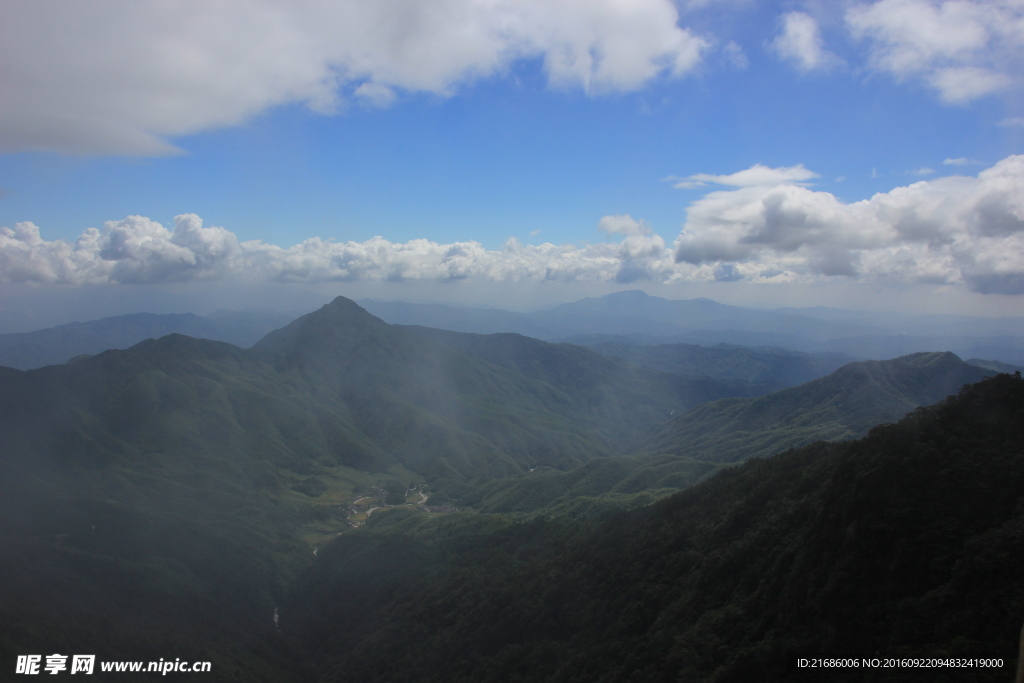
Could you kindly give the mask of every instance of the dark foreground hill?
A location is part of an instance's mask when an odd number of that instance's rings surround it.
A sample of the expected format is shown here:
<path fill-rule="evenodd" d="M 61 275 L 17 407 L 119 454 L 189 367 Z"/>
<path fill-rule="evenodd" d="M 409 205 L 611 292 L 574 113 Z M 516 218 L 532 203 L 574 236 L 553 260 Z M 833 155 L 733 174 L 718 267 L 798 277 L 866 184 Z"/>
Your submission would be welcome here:
<path fill-rule="evenodd" d="M 853 442 L 810 446 L 725 470 L 706 482 L 649 507 L 578 522 L 538 519 L 523 524 L 488 515 L 450 517 L 438 522 L 397 510 L 323 548 L 310 572 L 294 586 L 282 611 L 281 627 L 309 647 L 320 681 L 433 681 L 1006 681 L 1012 679 L 1024 605 L 1024 382 L 1019 376 L 999 375 Z M 1002 668 L 797 670 L 797 656 L 1001 658 Z"/>

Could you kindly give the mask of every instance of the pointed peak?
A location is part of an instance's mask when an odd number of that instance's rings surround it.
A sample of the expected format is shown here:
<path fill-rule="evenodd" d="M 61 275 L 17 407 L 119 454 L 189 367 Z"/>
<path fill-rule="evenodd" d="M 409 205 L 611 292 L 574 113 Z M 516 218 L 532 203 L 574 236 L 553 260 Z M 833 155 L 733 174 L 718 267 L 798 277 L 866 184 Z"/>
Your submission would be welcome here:
<path fill-rule="evenodd" d="M 391 326 L 374 316 L 350 299 L 340 296 L 319 309 L 297 319 L 285 327 L 270 333 L 251 348 L 259 355 L 289 356 L 338 351 L 357 345 L 368 338 L 379 334 Z"/>
<path fill-rule="evenodd" d="M 361 315 L 376 319 L 375 317 L 353 300 L 343 296 L 337 296 L 331 301 L 309 315 L 328 314 L 332 314 Z"/>

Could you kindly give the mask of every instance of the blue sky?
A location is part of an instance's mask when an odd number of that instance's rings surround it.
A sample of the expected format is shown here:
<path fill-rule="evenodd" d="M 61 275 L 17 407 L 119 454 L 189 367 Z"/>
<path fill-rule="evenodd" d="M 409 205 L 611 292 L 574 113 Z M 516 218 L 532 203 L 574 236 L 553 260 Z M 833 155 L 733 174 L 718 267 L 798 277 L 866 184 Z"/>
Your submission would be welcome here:
<path fill-rule="evenodd" d="M 510 290 L 537 289 L 533 300 L 563 300 L 630 287 L 673 298 L 702 295 L 754 305 L 822 304 L 1004 314 L 1024 314 L 1024 160 L 1024 103 L 1020 98 L 1024 10 L 1018 3 L 953 1 L 799 2 L 620 0 L 377 2 L 81 3 L 71 12 L 64 3 L 7 2 L 0 54 L 7 72 L 0 84 L 0 248 L 0 307 L 18 298 L 83 300 L 85 289 L 141 307 L 139 291 L 183 292 L 172 306 L 187 307 L 197 291 L 233 292 L 223 300 L 251 306 L 239 292 L 281 288 L 372 295 L 376 284 L 390 298 L 450 300 L 511 306 Z"/>

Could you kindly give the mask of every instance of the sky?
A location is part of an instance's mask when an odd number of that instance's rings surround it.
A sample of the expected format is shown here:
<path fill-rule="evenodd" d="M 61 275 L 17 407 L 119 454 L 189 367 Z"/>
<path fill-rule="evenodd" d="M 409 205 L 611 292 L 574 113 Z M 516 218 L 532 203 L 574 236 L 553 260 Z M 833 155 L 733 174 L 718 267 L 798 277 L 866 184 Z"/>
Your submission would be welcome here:
<path fill-rule="evenodd" d="M 1024 3 L 1019 0 L 786 0 L 390 0 L 170 2 L 139 0 L 6 0 L 0 7 L 0 332 L 142 310 L 208 312 L 216 307 L 303 308 L 334 295 L 527 308 L 632 288 L 671 298 L 709 297 L 728 303 L 758 306 L 825 305 L 876 310 L 1024 316 Z"/>

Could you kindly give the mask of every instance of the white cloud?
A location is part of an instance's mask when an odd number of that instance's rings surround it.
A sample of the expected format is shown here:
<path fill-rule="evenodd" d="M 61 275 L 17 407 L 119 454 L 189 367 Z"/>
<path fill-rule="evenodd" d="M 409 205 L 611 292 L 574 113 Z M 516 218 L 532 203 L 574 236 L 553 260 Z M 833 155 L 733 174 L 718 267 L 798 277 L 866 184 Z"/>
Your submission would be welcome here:
<path fill-rule="evenodd" d="M 353 95 L 370 106 L 380 108 L 386 108 L 392 105 L 397 97 L 397 95 L 393 89 L 378 83 L 366 82 L 357 87 L 353 93 Z"/>
<path fill-rule="evenodd" d="M 789 167 L 770 168 L 761 164 L 755 164 L 751 168 L 728 175 L 696 174 L 683 178 L 679 178 L 672 176 L 665 179 L 674 183 L 673 187 L 681 189 L 689 189 L 702 187 L 713 184 L 741 187 L 768 185 L 772 186 L 784 183 L 802 183 L 820 176 L 801 165 Z"/>
<path fill-rule="evenodd" d="M 396 244 L 378 236 L 365 242 L 338 243 L 314 237 L 287 249 L 259 241 L 239 242 L 234 234 L 221 227 L 204 227 L 199 216 L 188 214 L 176 217 L 173 231 L 141 215 L 105 223 L 102 229 L 88 228 L 74 244 L 42 240 L 38 226 L 27 222 L 0 229 L 0 282 L 74 285 L 97 284 L 141 284 L 247 278 L 283 282 L 310 282 L 372 280 L 444 281 L 471 278 L 494 281 L 607 281 L 628 282 L 643 279 L 669 280 L 678 269 L 663 238 L 655 234 L 645 222 L 626 216 L 608 216 L 601 220 L 600 228 L 610 234 L 624 235 L 623 241 L 585 246 L 523 245 L 511 238 L 502 251 L 489 251 L 476 241 L 441 244 L 424 239 Z"/>
<path fill-rule="evenodd" d="M 845 276 L 871 280 L 964 284 L 975 291 L 1024 294 L 1024 156 L 1012 156 L 973 177 L 955 176 L 920 182 L 847 205 L 830 194 L 789 183 L 712 192 L 690 206 L 686 225 L 675 243 L 675 260 L 694 265 L 734 263 L 748 279 L 772 280 L 781 277 L 810 280 L 821 277 Z"/>
<path fill-rule="evenodd" d="M 0 151 L 51 150 L 65 153 L 147 155 L 175 153 L 174 137 L 239 123 L 271 107 L 298 101 L 323 114 L 338 110 L 348 93 L 371 106 L 388 106 L 400 91 L 449 95 L 472 80 L 504 74 L 517 59 L 540 59 L 554 87 L 578 87 L 592 94 L 637 90 L 656 77 L 679 77 L 696 67 L 709 42 L 678 25 L 678 12 L 670 0 L 439 0 L 425 3 L 418 0 L 311 0 L 289 3 L 254 0 L 206 1 L 108 0 L 104 2 L 65 2 L 61 0 L 6 0 L 3 10 L 3 38 L 0 42 Z"/>
<path fill-rule="evenodd" d="M 731 41 L 724 46 L 723 51 L 726 58 L 733 67 L 740 70 L 746 70 L 749 66 L 749 60 L 742 48 L 735 41 Z"/>
<path fill-rule="evenodd" d="M 609 215 L 603 217 L 599 222 L 598 229 L 609 235 L 617 234 L 628 235 L 647 235 L 652 233 L 651 227 L 645 221 L 632 218 L 630 215 Z"/>
<path fill-rule="evenodd" d="M 984 68 L 974 67 L 939 68 L 929 77 L 929 81 L 940 93 L 943 100 L 953 104 L 965 103 L 991 93 L 1007 88 L 1012 80 L 1004 74 L 993 73 Z"/>
<path fill-rule="evenodd" d="M 935 170 L 929 167 L 922 167 L 917 169 L 907 172 L 907 175 L 913 175 L 920 176 L 931 175 L 935 173 Z"/>
<path fill-rule="evenodd" d="M 512 237 L 501 250 L 488 250 L 474 241 L 443 244 L 424 239 L 395 243 L 378 236 L 364 242 L 335 242 L 315 237 L 288 248 L 256 241 L 240 242 L 234 233 L 220 227 L 206 227 L 195 214 L 177 216 L 173 230 L 138 215 L 85 230 L 74 244 L 43 240 L 38 227 L 28 222 L 0 229 L 0 283 L 72 284 L 143 284 L 217 280 L 245 282 L 414 281 L 537 282 L 674 283 L 692 281 L 809 282 L 838 277 L 878 282 L 933 283 L 966 287 L 981 293 L 1024 294 L 1024 156 L 1011 156 L 973 177 L 953 176 L 918 182 L 850 204 L 800 183 L 816 175 L 802 166 L 775 169 L 759 166 L 726 176 L 700 175 L 702 182 L 715 182 L 727 188 L 709 192 L 689 206 L 686 224 L 672 247 L 645 222 L 627 215 L 604 216 L 597 228 L 620 241 L 583 245 L 524 245 Z"/>
<path fill-rule="evenodd" d="M 948 158 L 943 161 L 943 165 L 961 166 L 968 165 L 983 165 L 981 161 L 965 157 L 960 157 L 958 158 Z"/>
<path fill-rule="evenodd" d="M 790 12 L 780 16 L 781 32 L 769 46 L 780 58 L 791 62 L 801 71 L 805 73 L 829 68 L 838 64 L 841 60 L 834 54 L 825 49 L 818 25 L 814 18 L 803 12 Z"/>
<path fill-rule="evenodd" d="M 1009 88 L 1014 82 L 1011 75 L 1019 72 L 1022 62 L 1024 39 L 1024 6 L 1016 0 L 947 0 L 943 2 L 928 0 L 881 0 L 874 3 L 853 6 L 846 14 L 847 25 L 855 38 L 870 41 L 869 65 L 876 70 L 889 73 L 899 80 L 918 77 L 938 91 L 941 98 L 948 103 L 962 103 Z"/>
<path fill-rule="evenodd" d="M 1010 117 L 1002 120 L 997 123 L 998 126 L 1005 127 L 1024 127 L 1024 117 Z"/>

